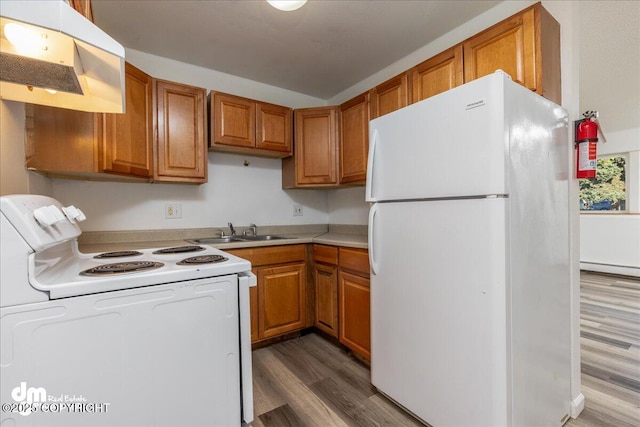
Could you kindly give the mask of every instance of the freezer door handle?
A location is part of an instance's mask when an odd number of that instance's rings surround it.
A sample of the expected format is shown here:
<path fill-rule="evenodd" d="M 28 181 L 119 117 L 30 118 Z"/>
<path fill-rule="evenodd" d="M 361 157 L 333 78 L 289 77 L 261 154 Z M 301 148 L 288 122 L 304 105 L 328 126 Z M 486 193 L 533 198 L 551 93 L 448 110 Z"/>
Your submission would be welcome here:
<path fill-rule="evenodd" d="M 371 272 L 374 275 L 376 275 L 378 270 L 378 265 L 375 259 L 375 237 L 374 233 L 375 223 L 375 219 L 378 208 L 378 204 L 373 204 L 370 209 L 368 224 L 368 250 Z"/>
<path fill-rule="evenodd" d="M 377 145 L 378 133 L 376 129 L 373 129 L 370 136 L 370 143 L 368 155 L 367 170 L 366 178 L 365 195 L 365 200 L 368 202 L 373 202 L 377 201 L 373 196 L 372 192 L 373 190 L 373 174 L 374 164 L 376 145 Z"/>
<path fill-rule="evenodd" d="M 242 405 L 242 419 L 246 424 L 250 424 L 253 420 L 254 416 L 253 405 L 252 362 L 251 341 L 250 297 L 249 288 L 257 285 L 257 278 L 251 271 L 238 273 L 239 291 L 240 343 L 241 381 Z"/>

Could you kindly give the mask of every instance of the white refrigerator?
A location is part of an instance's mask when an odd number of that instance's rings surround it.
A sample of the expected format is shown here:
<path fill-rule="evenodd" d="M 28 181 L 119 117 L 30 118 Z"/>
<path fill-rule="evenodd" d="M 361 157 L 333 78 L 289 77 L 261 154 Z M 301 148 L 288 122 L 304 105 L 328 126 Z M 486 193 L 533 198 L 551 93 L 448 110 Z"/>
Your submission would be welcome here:
<path fill-rule="evenodd" d="M 369 215 L 369 248 L 371 268 L 371 305 L 372 383 L 377 389 L 420 419 L 436 427 L 560 426 L 568 420 L 570 411 L 571 338 L 570 332 L 568 116 L 563 108 L 517 84 L 501 71 L 477 80 L 371 121 L 366 200 L 372 203 Z"/>

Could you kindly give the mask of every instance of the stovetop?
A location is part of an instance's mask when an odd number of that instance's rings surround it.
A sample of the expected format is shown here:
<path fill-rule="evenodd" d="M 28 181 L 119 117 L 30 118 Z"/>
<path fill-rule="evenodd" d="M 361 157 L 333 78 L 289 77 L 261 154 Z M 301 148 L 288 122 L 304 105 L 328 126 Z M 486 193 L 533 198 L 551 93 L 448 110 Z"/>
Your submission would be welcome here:
<path fill-rule="evenodd" d="M 49 291 L 51 299 L 144 286 L 178 282 L 239 273 L 251 270 L 251 264 L 247 261 L 212 247 L 187 245 L 170 248 L 139 249 L 134 251 L 124 251 L 86 254 L 78 251 L 76 240 L 60 246 L 56 251 L 47 251 L 31 255 L 33 259 L 30 275 L 30 282 L 37 288 Z M 47 260 L 51 257 L 65 260 L 54 264 Z"/>
<path fill-rule="evenodd" d="M 251 271 L 251 265 L 248 261 L 207 246 L 184 245 L 168 248 L 141 249 L 97 254 L 86 254 L 79 251 L 77 240 L 81 233 L 78 223 L 86 219 L 84 213 L 73 205 L 65 206 L 53 198 L 39 195 L 11 195 L 0 197 L 0 207 L 3 237 L 3 249 L 5 243 L 16 249 L 12 251 L 3 250 L 1 254 L 3 278 L 11 282 L 11 294 L 7 290 L 7 285 L 3 284 L 3 292 L 18 301 L 24 301 L 20 286 L 25 286 L 25 258 L 29 284 L 38 290 L 47 292 L 50 299 L 83 295 L 145 286 L 183 282 Z"/>

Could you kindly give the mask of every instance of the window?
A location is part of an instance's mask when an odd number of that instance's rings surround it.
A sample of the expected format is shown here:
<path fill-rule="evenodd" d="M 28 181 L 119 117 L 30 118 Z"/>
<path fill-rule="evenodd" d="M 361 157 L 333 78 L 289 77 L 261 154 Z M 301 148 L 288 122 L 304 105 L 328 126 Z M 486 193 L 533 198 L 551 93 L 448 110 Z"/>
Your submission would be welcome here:
<path fill-rule="evenodd" d="M 616 155 L 609 157 L 601 158 L 597 160 L 597 169 L 596 178 L 579 180 L 580 196 L 580 211 L 625 211 L 627 198 L 626 193 L 626 171 L 627 159 L 625 155 Z"/>

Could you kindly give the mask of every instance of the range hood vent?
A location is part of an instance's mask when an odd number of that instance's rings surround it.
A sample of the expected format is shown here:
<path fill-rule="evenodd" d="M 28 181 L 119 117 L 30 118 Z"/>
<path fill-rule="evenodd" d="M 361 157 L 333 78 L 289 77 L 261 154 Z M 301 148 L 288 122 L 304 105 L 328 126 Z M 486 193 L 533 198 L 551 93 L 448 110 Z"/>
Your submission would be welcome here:
<path fill-rule="evenodd" d="M 0 40 L 0 98 L 5 99 L 91 112 L 123 113 L 125 108 L 124 75 L 124 48 L 96 26 L 61 0 L 29 1 L 3 1 L 0 10 L 1 35 Z"/>
<path fill-rule="evenodd" d="M 73 67 L 34 59 L 26 57 L 11 55 L 0 52 L 0 73 L 3 80 L 9 82 L 27 86 L 34 86 L 40 88 L 48 88 L 53 90 L 83 95 L 82 89 L 75 71 Z"/>

